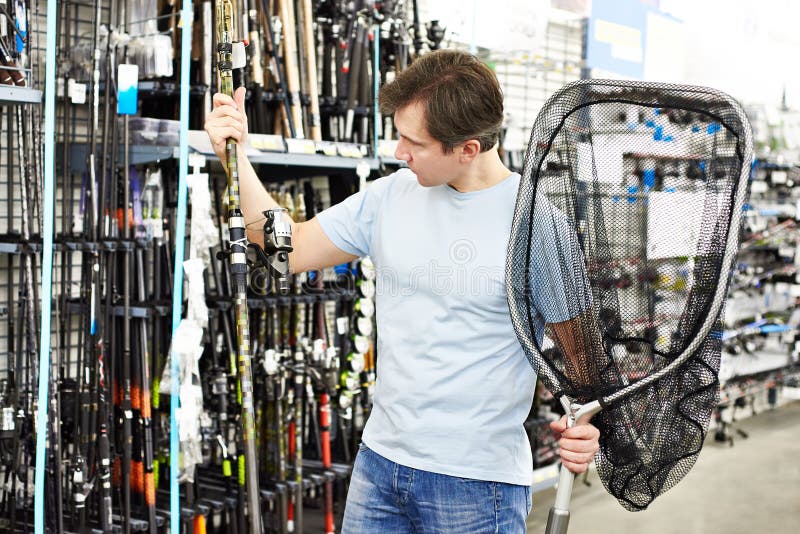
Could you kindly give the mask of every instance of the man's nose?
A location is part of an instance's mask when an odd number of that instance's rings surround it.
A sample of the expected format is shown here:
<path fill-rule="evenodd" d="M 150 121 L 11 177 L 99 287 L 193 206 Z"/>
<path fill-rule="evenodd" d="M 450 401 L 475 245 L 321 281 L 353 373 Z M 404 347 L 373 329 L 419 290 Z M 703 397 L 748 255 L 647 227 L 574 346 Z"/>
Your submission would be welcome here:
<path fill-rule="evenodd" d="M 407 162 L 411 159 L 410 155 L 408 151 L 405 147 L 404 143 L 401 139 L 397 145 L 395 152 L 395 158 L 399 160 Z"/>

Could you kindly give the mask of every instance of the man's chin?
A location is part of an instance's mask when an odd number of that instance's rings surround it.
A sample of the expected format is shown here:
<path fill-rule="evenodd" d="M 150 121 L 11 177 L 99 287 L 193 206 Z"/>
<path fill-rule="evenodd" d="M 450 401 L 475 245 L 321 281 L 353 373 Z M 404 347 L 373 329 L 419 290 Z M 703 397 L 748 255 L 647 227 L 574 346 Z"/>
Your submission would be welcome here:
<path fill-rule="evenodd" d="M 419 184 L 424 187 L 429 187 L 433 184 L 428 183 L 423 177 L 418 174 L 415 173 L 415 175 Z"/>

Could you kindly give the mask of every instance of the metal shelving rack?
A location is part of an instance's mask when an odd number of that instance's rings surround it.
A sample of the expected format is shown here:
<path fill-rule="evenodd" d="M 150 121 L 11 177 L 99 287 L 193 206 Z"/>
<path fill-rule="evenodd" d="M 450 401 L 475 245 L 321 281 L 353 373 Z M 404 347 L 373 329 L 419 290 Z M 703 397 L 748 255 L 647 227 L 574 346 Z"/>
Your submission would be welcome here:
<path fill-rule="evenodd" d="M 0 85 L 0 105 L 11 104 L 18 104 L 29 103 L 36 104 L 41 103 L 42 97 L 42 91 L 29 87 L 24 87 L 5 85 Z M 28 74 L 27 79 L 31 79 Z"/>
<path fill-rule="evenodd" d="M 360 165 L 367 164 L 371 174 L 378 173 L 382 168 L 403 166 L 405 162 L 389 157 L 373 157 L 367 156 L 355 157 L 317 153 L 294 153 L 286 151 L 263 150 L 249 146 L 248 157 L 252 164 L 260 166 L 265 172 L 261 173 L 262 180 L 269 181 L 271 174 L 277 174 L 279 180 L 331 173 L 355 174 Z M 130 149 L 130 162 L 135 165 L 151 163 L 179 157 L 179 147 L 163 145 L 133 145 Z M 209 145 L 205 131 L 189 130 L 187 134 L 190 152 L 206 156 L 211 164 L 221 172 L 221 165 Z M 73 172 L 81 172 L 86 158 L 87 145 L 73 143 L 70 147 L 70 165 Z"/>
<path fill-rule="evenodd" d="M 53 205 L 59 191 L 76 210 L 80 199 L 65 195 L 68 187 L 76 184 L 64 182 L 56 184 L 56 172 L 80 176 L 85 170 L 88 148 L 86 131 L 74 128 L 75 116 L 71 120 L 68 168 L 64 168 L 64 144 L 56 136 L 56 90 L 46 92 L 45 186 L 46 210 L 41 238 L 35 243 L 24 246 L 18 243 L 0 243 L 0 251 L 18 255 L 24 247 L 36 253 L 43 252 L 44 263 L 42 273 L 42 341 L 40 348 L 39 399 L 37 417 L 36 467 L 35 472 L 37 492 L 34 502 L 34 526 L 37 534 L 44 532 L 45 526 L 44 518 L 47 429 L 49 403 L 48 390 L 50 379 L 51 346 L 53 313 L 52 274 L 58 271 L 65 252 L 71 250 L 79 255 L 81 248 L 75 249 L 66 241 L 71 221 Z M 190 152 L 212 157 L 213 165 L 219 165 L 209 147 L 192 146 L 192 139 L 206 136 L 205 131 L 188 131 L 189 63 L 192 32 L 182 32 L 181 81 L 176 88 L 180 94 L 181 129 L 178 146 L 137 145 L 130 148 L 130 164 L 137 165 L 172 159 L 178 160 L 179 180 L 177 191 L 175 254 L 178 259 L 184 257 L 184 234 L 187 211 L 187 190 L 186 181 Z M 362 153 L 362 157 L 269 151 L 252 148 L 251 161 L 263 170 L 273 170 L 281 179 L 332 174 L 357 176 L 365 164 L 372 176 L 376 175 L 387 165 L 402 165 L 399 161 L 389 158 L 377 158 Z M 56 88 L 58 3 L 50 1 L 47 5 L 47 60 L 46 89 Z M 170 462 L 170 529 L 174 534 L 181 530 L 182 515 L 178 487 L 178 462 Z M 0 103 L 41 103 L 43 91 L 28 88 L 0 86 Z M 175 261 L 172 314 L 174 330 L 180 320 L 182 309 L 183 268 L 180 261 Z M 175 419 L 176 404 L 179 396 L 174 389 L 171 396 L 170 425 L 171 430 L 170 453 L 173 458 L 178 458 L 177 425 Z M 169 313 L 165 306 L 145 307 L 133 306 L 130 311 L 133 318 Z M 191 0 L 183 0 L 180 16 L 184 27 L 191 26 L 193 13 Z M 177 360 L 173 359 L 172 376 L 178 376 Z M 74 312 L 78 303 L 72 302 L 66 307 Z M 53 240 L 57 233 L 63 234 L 57 243 Z M 77 117 L 83 125 L 85 118 Z M 102 16 L 109 16 L 105 8 Z M 74 114 L 80 114 L 73 105 Z M 120 153 L 117 161 L 123 161 Z"/>

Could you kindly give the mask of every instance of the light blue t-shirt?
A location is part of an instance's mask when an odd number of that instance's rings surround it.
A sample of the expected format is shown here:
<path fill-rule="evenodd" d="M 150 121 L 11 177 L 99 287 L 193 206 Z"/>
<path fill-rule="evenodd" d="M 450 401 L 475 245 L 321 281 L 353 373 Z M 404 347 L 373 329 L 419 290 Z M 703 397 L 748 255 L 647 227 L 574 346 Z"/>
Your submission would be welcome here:
<path fill-rule="evenodd" d="M 505 267 L 508 243 L 520 177 L 517 173 L 490 188 L 462 194 L 449 186 L 422 187 L 411 170 L 404 169 L 385 177 L 316 217 L 327 235 L 340 250 L 359 256 L 370 256 L 376 268 L 377 372 L 373 407 L 362 436 L 364 443 L 380 455 L 405 466 L 460 477 L 525 485 L 532 482 L 532 454 L 523 424 L 531 407 L 537 377 L 514 334 L 506 298 Z M 570 317 L 549 317 L 548 322 Z"/>

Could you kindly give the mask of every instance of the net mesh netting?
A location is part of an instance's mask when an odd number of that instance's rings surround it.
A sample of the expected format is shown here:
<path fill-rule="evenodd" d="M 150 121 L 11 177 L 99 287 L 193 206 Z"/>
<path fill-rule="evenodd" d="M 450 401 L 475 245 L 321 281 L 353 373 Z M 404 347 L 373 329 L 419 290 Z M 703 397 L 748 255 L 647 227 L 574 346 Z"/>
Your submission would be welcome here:
<path fill-rule="evenodd" d="M 717 329 L 735 252 L 751 157 L 750 127 L 740 107 L 727 95 L 710 89 L 650 83 L 585 80 L 565 86 L 548 101 L 536 119 L 529 144 L 514 217 L 507 262 L 507 288 L 512 321 L 526 354 L 547 388 L 556 396 L 566 395 L 582 403 L 598 399 L 604 407 L 592 421 L 602 432 L 596 468 L 606 488 L 627 510 L 644 510 L 653 499 L 677 483 L 692 467 L 700 451 L 717 398 L 721 346 Z"/>

